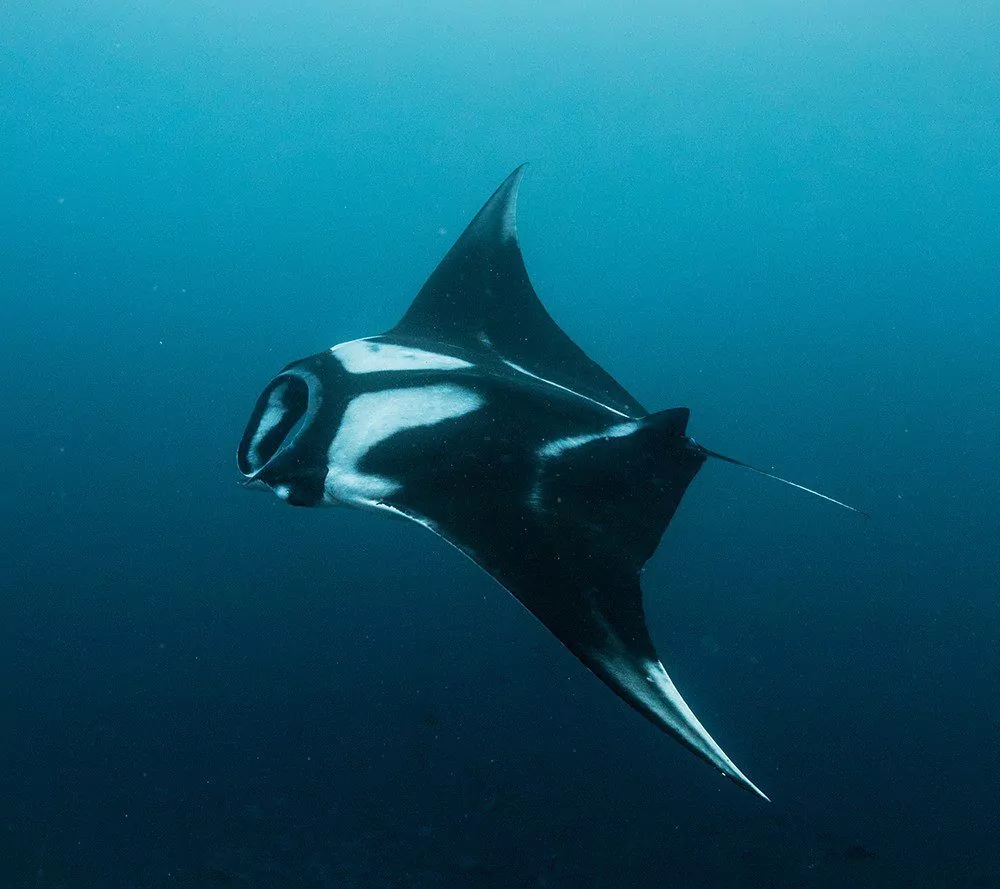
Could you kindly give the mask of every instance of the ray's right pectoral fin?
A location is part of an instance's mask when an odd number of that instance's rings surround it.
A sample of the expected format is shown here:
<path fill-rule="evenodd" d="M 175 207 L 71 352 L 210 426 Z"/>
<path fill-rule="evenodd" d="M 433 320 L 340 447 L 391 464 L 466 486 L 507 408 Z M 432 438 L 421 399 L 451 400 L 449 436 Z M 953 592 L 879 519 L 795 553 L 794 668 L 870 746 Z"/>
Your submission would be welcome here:
<path fill-rule="evenodd" d="M 637 657 L 630 647 L 619 639 L 609 640 L 609 646 L 587 652 L 574 652 L 595 674 L 632 707 L 738 785 L 768 802 L 768 797 L 738 768 L 704 727 L 682 696 L 657 656 Z"/>
<path fill-rule="evenodd" d="M 592 433 L 553 437 L 537 449 L 526 467 L 523 490 L 513 497 L 510 483 L 455 484 L 453 473 L 434 477 L 434 483 L 401 488 L 386 499 L 394 509 L 433 531 L 467 555 L 511 593 L 582 662 L 633 708 L 745 789 L 764 796 L 729 759 L 684 701 L 660 662 L 646 625 L 639 579 L 640 570 L 655 548 L 705 457 L 683 435 L 689 412 L 680 408 L 613 425 Z"/>
<path fill-rule="evenodd" d="M 493 526 L 490 547 L 469 539 L 467 529 L 460 530 L 446 519 L 435 521 L 401 507 L 396 511 L 429 529 L 467 555 L 512 594 L 589 669 L 630 706 L 738 785 L 762 798 L 768 799 L 731 761 L 688 706 L 660 662 L 646 625 L 638 569 L 611 566 L 609 560 L 585 559 L 580 552 L 568 553 L 562 546 L 549 552 L 544 533 L 537 533 L 530 547 L 525 547 L 524 527 L 515 532 L 500 522 Z"/>
<path fill-rule="evenodd" d="M 660 661 L 649 635 L 642 606 L 639 580 L 636 576 L 612 581 L 605 579 L 599 588 L 590 588 L 584 592 L 573 620 L 563 625 L 558 616 L 541 619 L 580 660 L 620 697 L 653 723 L 740 786 L 764 799 L 768 799 L 742 772 L 725 753 L 704 727 L 683 698 Z"/>

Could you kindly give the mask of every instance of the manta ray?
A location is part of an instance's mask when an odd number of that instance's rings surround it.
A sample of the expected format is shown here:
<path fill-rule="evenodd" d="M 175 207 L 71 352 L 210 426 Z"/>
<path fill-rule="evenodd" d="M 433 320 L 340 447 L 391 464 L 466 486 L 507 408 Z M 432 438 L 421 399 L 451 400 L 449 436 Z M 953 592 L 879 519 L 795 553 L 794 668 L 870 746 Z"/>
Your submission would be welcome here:
<path fill-rule="evenodd" d="M 521 165 L 499 186 L 430 276 L 397 325 L 384 334 L 352 340 L 290 364 L 268 383 L 252 412 L 236 456 L 247 486 L 271 491 L 287 504 L 306 507 L 349 506 L 401 517 L 427 528 L 465 554 L 515 597 L 585 665 L 629 705 L 740 786 L 767 799 L 720 748 L 684 700 L 657 655 L 644 615 L 640 577 L 693 479 L 709 457 L 735 463 L 853 510 L 843 503 L 703 447 L 686 434 L 690 409 L 674 408 L 651 413 L 575 344 L 546 311 L 529 280 L 516 233 L 516 197 L 525 167 Z"/>

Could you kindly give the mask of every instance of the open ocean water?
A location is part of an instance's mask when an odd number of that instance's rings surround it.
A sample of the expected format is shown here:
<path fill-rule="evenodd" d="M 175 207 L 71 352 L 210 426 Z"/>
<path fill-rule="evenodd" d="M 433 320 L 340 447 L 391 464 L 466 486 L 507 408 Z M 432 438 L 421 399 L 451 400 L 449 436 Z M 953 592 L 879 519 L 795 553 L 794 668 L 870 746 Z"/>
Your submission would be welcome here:
<path fill-rule="evenodd" d="M 534 3 L 140 2 L 8 0 L 0 9 L 0 400 L 3 465 L 0 504 L 0 887 L 18 889 L 398 889 L 802 887 L 1000 887 L 1000 519 L 1000 6 L 994 1 Z M 297 510 L 238 488 L 234 452 L 255 397 L 287 361 L 392 326 L 458 233 L 510 169 L 529 159 L 518 223 L 528 269 L 547 308 L 570 335 L 651 409 L 690 405 L 697 440 L 860 506 L 870 522 L 728 465 L 708 464 L 694 482 L 644 577 L 650 626 L 668 670 L 714 737 L 774 802 L 766 804 L 735 787 L 624 706 L 486 575 L 424 529 L 346 510 Z"/>

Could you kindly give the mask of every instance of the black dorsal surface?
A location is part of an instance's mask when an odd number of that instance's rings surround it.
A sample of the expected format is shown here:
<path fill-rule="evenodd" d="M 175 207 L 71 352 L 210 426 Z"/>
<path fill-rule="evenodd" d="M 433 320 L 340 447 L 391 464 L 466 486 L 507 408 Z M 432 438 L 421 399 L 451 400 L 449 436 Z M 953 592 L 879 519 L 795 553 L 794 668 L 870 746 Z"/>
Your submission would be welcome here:
<path fill-rule="evenodd" d="M 689 484 L 706 460 L 698 447 L 691 444 L 684 434 L 690 411 L 685 407 L 655 413 L 637 422 L 620 424 L 595 437 L 583 436 L 566 450 L 550 445 L 538 450 L 529 500 L 533 508 L 557 527 L 564 527 L 568 533 L 589 537 L 587 552 L 604 552 L 604 558 L 621 564 L 623 570 L 638 572 L 653 555 Z"/>
<path fill-rule="evenodd" d="M 475 351 L 492 348 L 503 358 L 534 375 L 570 389 L 607 406 L 627 417 L 643 416 L 647 412 L 619 383 L 584 353 L 553 320 L 534 291 L 523 260 L 516 229 L 516 200 L 525 165 L 516 168 L 492 195 L 433 272 L 391 334 L 451 344 Z"/>

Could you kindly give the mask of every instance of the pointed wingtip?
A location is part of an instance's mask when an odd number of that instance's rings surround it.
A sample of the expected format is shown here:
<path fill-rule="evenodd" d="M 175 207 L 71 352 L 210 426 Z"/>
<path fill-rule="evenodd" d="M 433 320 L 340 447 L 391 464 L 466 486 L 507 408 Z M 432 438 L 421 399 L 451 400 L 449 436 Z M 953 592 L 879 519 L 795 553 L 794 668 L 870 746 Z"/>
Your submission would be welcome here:
<path fill-rule="evenodd" d="M 740 787 L 758 797 L 764 801 L 770 803 L 771 799 L 764 793 L 737 768 L 730 761 L 731 771 L 723 770 L 722 774 Z"/>
<path fill-rule="evenodd" d="M 734 783 L 765 801 L 771 801 L 757 786 L 744 775 L 707 731 L 680 693 L 660 661 L 651 659 L 638 663 L 629 658 L 606 654 L 585 662 L 607 683 L 631 705 Z"/>
<path fill-rule="evenodd" d="M 494 199 L 500 198 L 506 203 L 516 203 L 518 189 L 524 176 L 525 171 L 528 166 L 528 162 L 523 162 L 514 169 L 502 182 L 488 203 L 492 203 Z"/>
<path fill-rule="evenodd" d="M 716 765 L 722 774 L 738 786 L 767 802 L 771 802 L 770 798 L 747 777 L 732 761 L 698 722 L 697 724 L 706 745 L 705 749 L 695 751 L 708 761 Z"/>
<path fill-rule="evenodd" d="M 525 162 L 516 167 L 505 179 L 487 201 L 469 226 L 462 239 L 471 236 L 478 240 L 489 242 L 495 239 L 501 243 L 517 242 L 516 214 L 518 190 L 528 164 Z"/>
<path fill-rule="evenodd" d="M 518 184 L 523 177 L 524 173 L 530 162 L 524 161 L 515 168 L 509 175 L 506 181 L 515 180 Z"/>
<path fill-rule="evenodd" d="M 516 222 L 518 193 L 527 165 L 526 161 L 514 169 L 508 176 L 488 203 L 487 207 L 494 205 L 499 212 L 501 219 L 499 234 L 502 240 L 506 241 L 510 240 L 517 241 L 517 227 Z"/>
<path fill-rule="evenodd" d="M 516 219 L 518 191 L 529 162 L 523 162 L 513 170 L 498 190 L 498 194 L 503 193 L 504 206 L 502 232 L 502 238 L 517 240 Z"/>
<path fill-rule="evenodd" d="M 677 737 L 697 755 L 717 768 L 726 777 L 739 786 L 767 802 L 771 800 L 734 763 L 704 727 L 683 698 L 661 663 L 659 661 L 651 674 L 652 684 L 662 692 L 664 700 L 670 704 L 669 710 L 665 711 L 659 708 L 653 708 L 655 714 L 663 718 L 666 725 Z"/>

